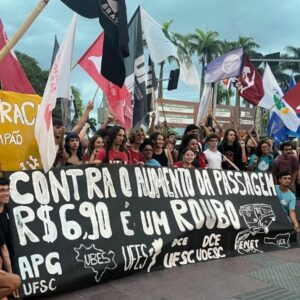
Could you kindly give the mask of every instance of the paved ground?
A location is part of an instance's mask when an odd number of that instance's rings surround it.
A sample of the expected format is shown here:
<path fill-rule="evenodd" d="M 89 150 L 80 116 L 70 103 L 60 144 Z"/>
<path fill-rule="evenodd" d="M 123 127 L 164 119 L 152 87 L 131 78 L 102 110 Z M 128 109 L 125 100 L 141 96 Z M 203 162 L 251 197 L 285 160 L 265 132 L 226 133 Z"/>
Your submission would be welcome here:
<path fill-rule="evenodd" d="M 107 299 L 111 300 L 118 299 L 126 300 L 151 299 L 166 300 L 197 299 L 201 300 L 228 299 L 255 300 L 266 299 L 270 299 L 274 300 L 279 299 L 300 299 L 300 248 L 276 251 L 260 254 L 248 255 L 195 264 L 177 268 L 147 273 L 138 274 L 101 285 L 69 293 L 43 298 L 49 300 L 78 300 L 99 299 L 103 300 Z"/>
<path fill-rule="evenodd" d="M 260 254 L 248 255 L 189 265 L 172 269 L 158 271 L 150 273 L 144 273 L 138 274 L 101 285 L 69 293 L 42 298 L 48 300 L 87 300 L 91 299 L 112 300 L 141 300 L 183 300 L 205 300 L 230 299 L 234 300 L 238 299 L 245 300 L 263 300 L 268 299 L 277 300 L 300 299 L 300 248 L 293 248 L 295 249 L 282 250 Z M 298 243 L 300 240 L 300 236 L 298 233 Z"/>

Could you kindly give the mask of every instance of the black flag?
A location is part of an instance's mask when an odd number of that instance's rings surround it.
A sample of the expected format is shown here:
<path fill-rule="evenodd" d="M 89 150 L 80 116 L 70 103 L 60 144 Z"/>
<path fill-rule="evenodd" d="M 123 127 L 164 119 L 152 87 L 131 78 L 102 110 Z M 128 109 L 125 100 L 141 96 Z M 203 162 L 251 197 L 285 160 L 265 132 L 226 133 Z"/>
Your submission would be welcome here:
<path fill-rule="evenodd" d="M 128 34 L 127 17 L 125 0 L 60 0 L 77 13 L 88 18 L 99 18 L 100 23 L 104 30 L 104 41 L 101 72 L 104 77 L 111 82 L 121 87 L 125 80 L 126 73 L 123 59 L 129 55 L 128 45 L 129 41 Z"/>
<path fill-rule="evenodd" d="M 130 39 L 129 43 L 130 55 L 129 57 L 125 59 L 126 73 L 126 77 L 131 79 L 130 80 L 127 85 L 130 91 L 133 91 L 133 127 L 143 121 L 146 117 L 148 112 L 147 105 L 146 83 L 145 64 L 143 45 L 142 32 L 140 11 L 139 7 L 135 12 L 131 19 L 129 23 L 128 30 Z"/>
<path fill-rule="evenodd" d="M 154 64 L 149 54 L 148 63 L 147 82 L 146 88 L 147 96 L 147 107 L 148 113 L 152 111 L 153 111 L 154 104 L 155 98 L 155 92 L 157 88 L 158 82 L 157 78 L 156 77 Z M 147 124 L 149 124 L 149 113 L 146 119 Z"/>
<path fill-rule="evenodd" d="M 56 55 L 59 49 L 59 43 L 58 43 L 56 35 L 55 36 L 54 45 L 53 50 L 51 62 L 51 66 L 50 69 L 52 68 Z"/>

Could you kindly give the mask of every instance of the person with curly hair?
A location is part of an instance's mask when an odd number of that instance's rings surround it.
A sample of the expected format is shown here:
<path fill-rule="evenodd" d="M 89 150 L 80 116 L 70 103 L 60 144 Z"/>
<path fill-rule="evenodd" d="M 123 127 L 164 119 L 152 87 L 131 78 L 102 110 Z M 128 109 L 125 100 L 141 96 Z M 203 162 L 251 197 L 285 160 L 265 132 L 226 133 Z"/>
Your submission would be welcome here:
<path fill-rule="evenodd" d="M 251 155 L 248 165 L 248 171 L 263 172 L 272 172 L 273 160 L 274 160 L 273 156 L 270 152 L 271 148 L 271 145 L 266 141 L 268 140 L 262 140 L 258 143 L 255 154 Z"/>
<path fill-rule="evenodd" d="M 125 132 L 125 128 L 118 125 L 114 125 L 109 131 L 107 137 L 105 149 L 101 149 L 98 153 L 95 159 L 95 164 L 98 165 L 102 163 L 117 164 L 131 164 L 129 156 L 125 150 L 126 136 Z"/>

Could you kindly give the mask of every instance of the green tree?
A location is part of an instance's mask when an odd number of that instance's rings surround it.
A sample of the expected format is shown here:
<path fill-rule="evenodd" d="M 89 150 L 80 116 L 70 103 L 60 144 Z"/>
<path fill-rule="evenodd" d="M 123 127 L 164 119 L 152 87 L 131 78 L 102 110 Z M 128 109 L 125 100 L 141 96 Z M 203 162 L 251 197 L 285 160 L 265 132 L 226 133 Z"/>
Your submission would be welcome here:
<path fill-rule="evenodd" d="M 252 37 L 239 36 L 237 41 L 232 42 L 235 49 L 236 48 L 243 47 L 246 52 L 250 57 L 256 49 L 260 48 L 260 46 L 256 43 Z"/>
<path fill-rule="evenodd" d="M 160 65 L 159 73 L 158 90 L 158 98 L 161 99 L 163 98 L 163 83 L 165 60 L 158 64 Z M 164 22 L 162 25 L 162 29 L 166 36 L 169 36 L 169 29 L 171 25 L 173 22 L 173 20 L 171 20 Z M 173 58 L 169 58 L 168 61 L 170 62 L 175 59 Z"/>
<path fill-rule="evenodd" d="M 199 58 L 199 61 L 202 68 L 201 75 L 201 87 L 200 94 L 201 96 L 204 86 L 204 69 L 207 63 L 216 58 L 220 53 L 220 42 L 218 39 L 219 33 L 215 31 L 208 31 L 206 32 L 196 27 L 195 33 L 188 35 L 189 43 L 189 52 L 191 55 L 196 53 Z"/>
<path fill-rule="evenodd" d="M 25 54 L 18 51 L 15 51 L 17 57 L 27 77 L 38 95 L 42 96 L 46 85 L 49 74 L 49 70 L 42 70 L 35 59 Z"/>
<path fill-rule="evenodd" d="M 231 51 L 235 49 L 235 45 L 234 42 L 232 42 L 225 40 L 221 40 L 219 41 L 220 45 L 220 53 L 221 55 Z"/>
<path fill-rule="evenodd" d="M 48 79 L 49 74 L 49 70 L 42 70 L 38 64 L 37 60 L 25 54 L 15 50 L 16 55 L 30 82 L 38 95 L 42 96 Z M 84 109 L 79 89 L 72 86 L 72 93 L 74 97 L 75 116 L 73 122 L 76 123 L 82 114 Z M 62 119 L 62 107 L 61 102 L 58 98 L 55 109 L 53 111 L 53 116 Z"/>
<path fill-rule="evenodd" d="M 75 125 L 81 116 L 82 116 L 84 108 L 83 106 L 83 102 L 82 101 L 80 92 L 78 88 L 72 86 L 71 89 L 72 89 L 72 93 L 74 98 L 74 102 L 75 114 L 73 121 L 72 119 L 72 124 Z"/>
<path fill-rule="evenodd" d="M 291 59 L 300 59 L 300 48 L 292 46 L 287 46 L 285 49 L 287 53 L 282 54 L 282 58 Z M 281 67 L 283 70 L 286 69 L 292 70 L 293 73 L 300 73 L 300 63 L 298 62 L 283 62 L 285 63 L 281 63 Z"/>

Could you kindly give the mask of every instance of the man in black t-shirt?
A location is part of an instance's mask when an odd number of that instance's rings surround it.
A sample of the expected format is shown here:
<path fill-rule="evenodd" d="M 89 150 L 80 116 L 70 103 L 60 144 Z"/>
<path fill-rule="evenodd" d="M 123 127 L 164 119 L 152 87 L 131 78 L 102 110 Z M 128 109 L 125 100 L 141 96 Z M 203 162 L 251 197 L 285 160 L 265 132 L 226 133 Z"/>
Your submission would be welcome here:
<path fill-rule="evenodd" d="M 12 294 L 16 297 L 18 297 L 18 290 L 17 290 L 20 285 L 21 281 L 19 276 L 12 273 L 12 270 L 10 254 L 7 246 L 11 244 L 11 240 L 9 226 L 9 220 L 8 215 L 6 211 L 6 205 L 8 204 L 10 196 L 9 180 L 3 177 L 0 177 L 0 299 L 1 299 Z M 1 269 L 3 265 L 5 271 Z"/>
<path fill-rule="evenodd" d="M 228 161 L 228 160 L 232 162 L 239 170 L 243 170 L 243 151 L 244 151 L 239 143 L 238 136 L 235 130 L 233 129 L 227 129 L 225 132 L 223 141 L 221 143 L 218 147 L 218 150 L 228 159 L 223 161 L 222 166 L 223 169 L 230 170 L 235 169 Z"/>

